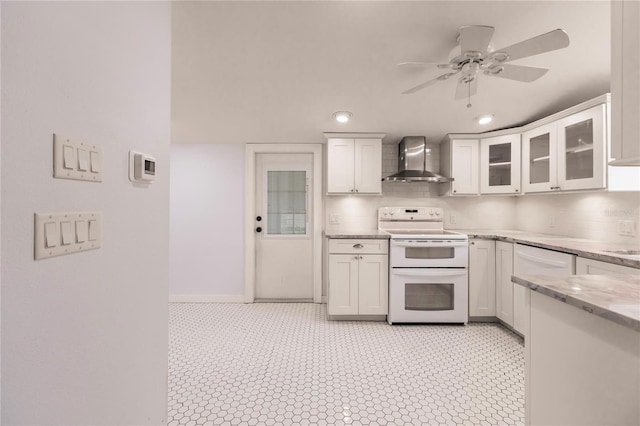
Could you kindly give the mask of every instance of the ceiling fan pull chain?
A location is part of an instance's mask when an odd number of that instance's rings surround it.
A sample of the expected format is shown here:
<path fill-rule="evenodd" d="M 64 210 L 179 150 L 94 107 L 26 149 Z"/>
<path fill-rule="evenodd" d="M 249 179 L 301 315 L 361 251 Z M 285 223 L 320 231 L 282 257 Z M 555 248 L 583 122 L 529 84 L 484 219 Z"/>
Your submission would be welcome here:
<path fill-rule="evenodd" d="M 472 104 L 471 106 L 470 97 L 470 89 L 471 81 L 467 83 L 468 85 L 468 101 L 467 108 L 471 108 Z"/>

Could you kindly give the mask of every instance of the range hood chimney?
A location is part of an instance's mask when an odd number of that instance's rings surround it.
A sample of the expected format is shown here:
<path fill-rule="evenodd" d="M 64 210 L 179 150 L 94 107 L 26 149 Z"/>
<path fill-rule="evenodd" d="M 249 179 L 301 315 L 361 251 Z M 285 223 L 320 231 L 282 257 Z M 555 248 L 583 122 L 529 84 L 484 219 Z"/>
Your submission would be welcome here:
<path fill-rule="evenodd" d="M 453 181 L 453 178 L 445 177 L 433 172 L 426 170 L 426 157 L 428 152 L 426 145 L 426 137 L 422 136 L 407 136 L 402 138 L 399 144 L 398 173 L 383 178 L 383 181 L 400 182 L 419 182 L 442 183 Z"/>

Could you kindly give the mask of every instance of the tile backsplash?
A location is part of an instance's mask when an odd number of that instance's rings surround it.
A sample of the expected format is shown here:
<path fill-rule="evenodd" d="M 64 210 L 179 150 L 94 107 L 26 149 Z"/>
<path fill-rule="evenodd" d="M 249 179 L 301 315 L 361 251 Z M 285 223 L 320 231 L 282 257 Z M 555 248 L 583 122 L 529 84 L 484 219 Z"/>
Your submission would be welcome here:
<path fill-rule="evenodd" d="M 640 216 L 640 192 L 596 192 L 589 193 L 554 194 L 542 195 L 527 195 L 517 198 L 516 208 L 518 229 L 529 231 L 583 238 L 606 242 L 619 243 L 640 244 L 640 237 L 638 227 Z M 633 235 L 619 235 L 619 225 L 620 220 L 633 222 Z"/>

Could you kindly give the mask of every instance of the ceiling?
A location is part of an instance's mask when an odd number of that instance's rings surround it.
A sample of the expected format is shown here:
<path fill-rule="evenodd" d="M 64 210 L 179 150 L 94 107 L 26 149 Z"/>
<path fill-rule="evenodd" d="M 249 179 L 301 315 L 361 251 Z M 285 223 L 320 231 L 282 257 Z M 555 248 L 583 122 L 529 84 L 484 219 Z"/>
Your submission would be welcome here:
<path fill-rule="evenodd" d="M 395 143 L 404 135 L 421 135 L 436 143 L 447 133 L 477 132 L 515 126 L 532 121 L 609 91 L 610 67 L 610 2 L 544 1 L 320 1 L 196 2 L 184 1 L 173 3 L 172 88 L 172 143 L 307 143 L 324 141 L 323 132 L 379 132 L 388 134 L 385 143 Z M 518 60 L 512 63 L 550 68 L 549 73 L 531 84 L 481 75 L 471 108 L 466 108 L 467 100 L 454 101 L 456 82 L 454 78 L 410 95 L 400 94 L 405 90 L 443 73 L 440 69 L 402 69 L 395 64 L 406 61 L 446 62 L 455 42 L 458 26 L 472 24 L 495 26 L 493 45 L 498 49 L 558 28 L 565 29 L 572 41 L 568 48 Z M 344 125 L 334 122 L 332 113 L 346 109 L 354 114 L 352 120 Z M 476 124 L 472 118 L 485 113 L 495 114 L 494 122 L 487 128 Z"/>

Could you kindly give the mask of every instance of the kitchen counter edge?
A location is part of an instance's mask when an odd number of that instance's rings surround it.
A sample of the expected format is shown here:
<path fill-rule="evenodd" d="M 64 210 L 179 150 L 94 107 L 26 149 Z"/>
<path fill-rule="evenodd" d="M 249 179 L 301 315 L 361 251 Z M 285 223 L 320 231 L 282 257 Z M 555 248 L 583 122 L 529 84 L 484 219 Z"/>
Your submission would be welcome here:
<path fill-rule="evenodd" d="M 511 280 L 515 283 L 547 296 L 618 324 L 634 330 L 640 333 L 640 304 L 629 304 L 630 300 L 640 300 L 640 276 L 626 275 L 576 275 L 565 277 L 560 277 L 537 275 L 524 275 L 520 276 L 512 275 Z"/>
<path fill-rule="evenodd" d="M 517 243 L 576 255 L 581 257 L 634 268 L 640 269 L 640 260 L 634 259 L 627 256 L 603 252 L 608 248 L 615 249 L 620 247 L 615 244 L 610 244 L 593 241 L 561 236 L 544 234 L 528 233 L 521 231 L 508 231 L 454 230 L 457 232 L 466 234 L 469 238 L 490 239 L 513 243 Z M 585 246 L 597 246 L 601 249 L 589 248 Z"/>
<path fill-rule="evenodd" d="M 391 235 L 377 231 L 346 232 L 348 231 L 324 231 L 323 233 L 325 238 L 332 239 L 389 239 Z"/>

